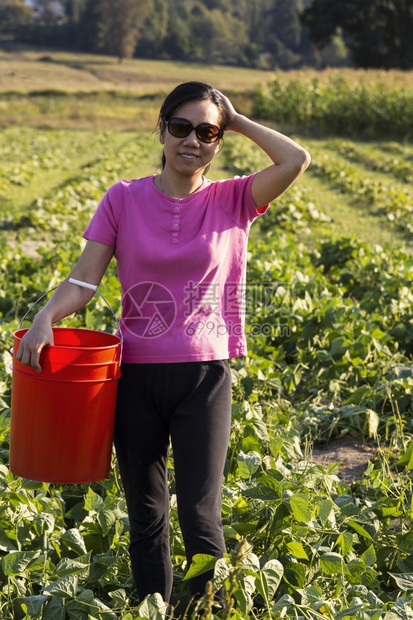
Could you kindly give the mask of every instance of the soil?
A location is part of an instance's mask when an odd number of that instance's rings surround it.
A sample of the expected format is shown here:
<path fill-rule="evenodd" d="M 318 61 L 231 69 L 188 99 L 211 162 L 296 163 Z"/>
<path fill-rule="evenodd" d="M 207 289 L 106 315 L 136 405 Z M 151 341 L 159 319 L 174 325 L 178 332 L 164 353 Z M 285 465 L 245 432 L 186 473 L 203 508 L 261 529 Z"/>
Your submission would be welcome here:
<path fill-rule="evenodd" d="M 37 250 L 42 247 L 46 245 L 44 241 L 39 241 L 26 239 L 22 241 L 21 247 L 24 253 L 31 258 L 35 258 L 39 257 Z M 11 247 L 16 247 L 17 243 L 15 239 L 9 239 L 8 242 Z"/>
<path fill-rule="evenodd" d="M 377 447 L 365 444 L 358 439 L 345 435 L 347 436 L 332 440 L 324 446 L 318 446 L 313 448 L 311 456 L 309 460 L 326 468 L 329 464 L 336 463 L 342 463 L 337 476 L 344 482 L 348 484 L 361 480 L 369 462 L 375 458 L 377 451 Z"/>

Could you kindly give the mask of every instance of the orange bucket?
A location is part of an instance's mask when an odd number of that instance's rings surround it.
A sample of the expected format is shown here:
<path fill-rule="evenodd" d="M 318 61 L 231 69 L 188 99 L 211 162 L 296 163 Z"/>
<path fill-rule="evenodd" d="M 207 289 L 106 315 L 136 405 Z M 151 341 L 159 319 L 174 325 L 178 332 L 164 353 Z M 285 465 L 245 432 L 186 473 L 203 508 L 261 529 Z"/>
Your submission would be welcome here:
<path fill-rule="evenodd" d="M 15 358 L 22 337 L 28 329 L 21 329 L 14 333 L 12 376 L 12 393 L 10 439 L 10 469 L 16 475 L 38 481 L 61 483 L 84 483 L 102 480 L 108 476 L 110 470 L 118 378 L 120 374 L 120 360 L 121 338 L 108 333 L 82 329 L 54 327 L 54 345 L 44 347 L 41 357 L 42 374 L 23 364 Z"/>
<path fill-rule="evenodd" d="M 40 374 L 30 367 L 18 361 L 16 355 L 22 338 L 28 329 L 19 329 L 13 335 L 12 393 L 10 435 L 10 470 L 16 475 L 33 480 L 56 483 L 88 483 L 106 479 L 110 470 L 117 390 L 123 346 L 122 333 L 114 311 L 95 285 L 69 278 L 68 283 L 95 291 L 99 294 L 110 310 L 118 326 L 119 337 L 106 332 L 66 327 L 53 327 L 54 345 L 42 348 L 40 362 L 43 370 Z M 28 310 L 21 321 L 20 326 L 33 307 L 44 297 L 57 288 L 56 286 L 40 297 Z"/>

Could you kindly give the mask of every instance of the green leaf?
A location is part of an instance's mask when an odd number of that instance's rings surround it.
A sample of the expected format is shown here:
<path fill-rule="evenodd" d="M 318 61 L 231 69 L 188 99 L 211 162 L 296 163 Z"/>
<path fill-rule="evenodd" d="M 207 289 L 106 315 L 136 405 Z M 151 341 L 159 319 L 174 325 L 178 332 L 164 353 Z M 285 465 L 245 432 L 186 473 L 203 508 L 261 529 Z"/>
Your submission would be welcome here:
<path fill-rule="evenodd" d="M 252 605 L 252 599 L 246 593 L 244 588 L 240 588 L 234 592 L 234 596 L 237 605 L 237 609 L 246 617 Z"/>
<path fill-rule="evenodd" d="M 365 565 L 363 561 L 359 559 L 354 559 L 349 561 L 345 568 L 346 568 L 346 574 L 349 581 L 353 584 L 360 584 L 361 582 L 362 576 L 365 571 Z"/>
<path fill-rule="evenodd" d="M 20 576 L 26 569 L 30 563 L 38 553 L 37 551 L 23 552 L 25 551 L 19 551 L 10 553 L 3 558 L 2 561 L 3 570 L 6 576 L 10 577 L 13 576 Z"/>
<path fill-rule="evenodd" d="M 295 494 L 290 497 L 290 504 L 293 514 L 297 521 L 307 523 L 312 520 L 312 513 L 310 508 L 310 504 L 306 496 L 302 494 Z"/>
<path fill-rule="evenodd" d="M 340 574 L 342 572 L 344 563 L 343 558 L 340 554 L 332 552 L 328 553 L 324 553 L 320 558 L 320 564 L 323 571 L 326 575 Z"/>
<path fill-rule="evenodd" d="M 284 594 L 275 604 L 273 607 L 273 611 L 284 610 L 284 608 L 291 606 L 295 607 L 295 600 L 288 594 Z M 282 617 L 286 617 L 284 613 Z"/>
<path fill-rule="evenodd" d="M 397 586 L 403 591 L 412 591 L 413 589 L 413 573 L 407 573 L 401 574 L 393 573 L 389 573 L 396 582 Z"/>
<path fill-rule="evenodd" d="M 320 602 L 324 600 L 323 592 L 320 587 L 316 586 L 310 586 L 303 589 L 298 590 L 302 597 L 301 604 L 306 606 L 315 604 Z"/>
<path fill-rule="evenodd" d="M 22 597 L 16 597 L 16 602 L 22 606 L 22 609 L 24 604 L 24 610 L 26 615 L 33 616 L 40 614 L 45 602 L 50 598 L 46 595 L 32 595 L 34 596 Z"/>
<path fill-rule="evenodd" d="M 48 586 L 44 588 L 43 592 L 49 593 L 57 597 L 68 598 L 75 598 L 77 590 L 78 584 L 78 579 L 77 575 L 67 575 L 63 577 L 58 579 L 52 583 Z"/>
<path fill-rule="evenodd" d="M 264 602 L 267 608 L 269 607 L 270 601 L 267 581 L 266 576 L 265 574 L 260 571 L 259 575 L 255 578 L 255 585 L 257 590 L 260 594 L 264 600 Z"/>
<path fill-rule="evenodd" d="M 187 580 L 194 577 L 202 574 L 210 570 L 214 569 L 215 565 L 217 562 L 218 558 L 205 554 L 197 554 L 193 556 L 191 564 L 188 570 L 183 579 L 183 580 Z"/>
<path fill-rule="evenodd" d="M 112 599 L 113 603 L 118 606 L 123 607 L 126 605 L 127 600 L 127 596 L 126 592 L 122 587 L 121 589 L 113 590 L 109 592 L 108 591 L 108 596 Z"/>
<path fill-rule="evenodd" d="M 364 538 L 369 539 L 367 540 L 373 541 L 373 539 L 371 535 L 357 522 L 350 518 L 347 522 L 350 527 L 351 527 L 359 534 Z"/>
<path fill-rule="evenodd" d="M 68 547 L 74 551 L 79 554 L 86 554 L 87 552 L 86 546 L 82 535 L 79 530 L 75 528 L 71 528 L 64 533 L 61 537 L 61 541 L 63 541 Z"/>
<path fill-rule="evenodd" d="M 32 572 L 41 571 L 41 572 L 45 570 L 46 566 L 48 566 L 50 562 L 50 559 L 45 555 L 38 555 L 30 562 L 27 568 L 28 571 Z"/>
<path fill-rule="evenodd" d="M 340 472 L 341 463 L 329 463 L 327 466 L 327 472 L 331 478 L 334 476 L 338 476 L 338 475 Z"/>
<path fill-rule="evenodd" d="M 269 601 L 273 599 L 282 579 L 284 570 L 283 565 L 278 560 L 275 559 L 267 561 L 261 570 L 260 573 L 265 579 L 266 595 Z"/>
<path fill-rule="evenodd" d="M 403 553 L 412 554 L 413 554 L 413 531 L 409 531 L 400 538 L 398 543 L 398 547 Z"/>
<path fill-rule="evenodd" d="M 34 522 L 37 528 L 38 534 L 42 534 L 44 532 L 51 534 L 53 533 L 55 526 L 55 519 L 53 515 L 46 512 L 43 512 L 37 516 Z"/>
<path fill-rule="evenodd" d="M 273 437 L 270 443 L 270 449 L 272 454 L 275 459 L 278 457 L 281 452 L 283 448 L 284 441 L 283 437 L 278 436 L 274 437 Z"/>
<path fill-rule="evenodd" d="M 3 551 L 8 552 L 6 553 L 17 551 L 16 546 L 13 541 L 9 539 L 5 532 L 1 529 L 0 530 L 0 550 Z"/>
<path fill-rule="evenodd" d="M 43 610 L 42 615 L 42 620 L 65 620 L 67 616 L 66 615 L 66 611 L 63 599 L 53 596 L 49 602 L 48 602 Z"/>
<path fill-rule="evenodd" d="M 401 618 L 404 620 L 411 620 L 412 617 L 411 598 L 405 597 L 400 597 L 394 604 L 391 608 L 391 617 L 389 620 L 398 620 Z M 384 620 L 388 620 L 388 619 L 387 614 Z"/>
<path fill-rule="evenodd" d="M 162 599 L 161 595 L 157 593 L 145 598 L 143 602 L 139 605 L 138 609 L 138 613 L 137 617 L 134 613 L 134 618 L 144 618 L 147 620 L 164 620 L 165 616 L 168 606 Z"/>
<path fill-rule="evenodd" d="M 306 577 L 306 568 L 301 563 L 295 562 L 291 562 L 284 566 L 284 579 L 292 586 L 296 589 L 303 587 Z"/>
<path fill-rule="evenodd" d="M 223 586 L 229 576 L 231 572 L 231 567 L 226 557 L 222 558 L 219 558 L 216 563 L 214 569 L 214 584 L 219 588 Z"/>
<path fill-rule="evenodd" d="M 60 577 L 71 574 L 75 575 L 80 574 L 85 571 L 88 567 L 88 562 L 86 565 L 85 563 L 67 558 L 63 558 L 59 562 L 56 567 L 56 574 Z"/>
<path fill-rule="evenodd" d="M 266 485 L 262 484 L 257 484 L 257 485 L 242 491 L 242 495 L 249 498 L 254 499 L 258 499 L 264 501 L 275 501 L 280 499 L 280 494 L 274 489 Z"/>
<path fill-rule="evenodd" d="M 377 577 L 377 572 L 373 569 L 369 567 L 367 567 L 365 571 L 362 573 L 360 583 L 368 588 L 372 588 L 375 581 L 376 581 Z"/>
<path fill-rule="evenodd" d="M 92 613 L 98 615 L 100 607 L 96 603 L 92 590 L 83 590 L 80 595 L 66 604 L 66 609 L 69 616 L 72 620 L 84 620 L 86 616 L 90 618 Z M 104 615 L 109 620 L 116 618 L 115 614 L 111 613 Z"/>
<path fill-rule="evenodd" d="M 336 543 L 341 549 L 342 555 L 345 556 L 351 551 L 353 550 L 353 536 L 351 532 L 345 531 L 341 533 L 340 533 L 338 537 L 337 538 L 337 543 Z"/>
<path fill-rule="evenodd" d="M 371 544 L 362 555 L 361 558 L 363 562 L 364 562 L 366 566 L 372 566 L 376 563 L 377 559 L 373 544 L 372 546 Z"/>
<path fill-rule="evenodd" d="M 290 552 L 298 559 L 302 559 L 307 560 L 309 559 L 304 549 L 303 545 L 299 542 L 291 542 L 286 544 Z"/>
<path fill-rule="evenodd" d="M 320 501 L 317 505 L 318 513 L 319 520 L 323 527 L 325 527 L 329 520 L 332 513 L 334 507 L 334 503 L 328 499 Z"/>
<path fill-rule="evenodd" d="M 238 454 L 237 459 L 238 469 L 241 477 L 245 479 L 249 479 L 253 474 L 257 472 L 261 465 L 261 457 L 259 453 L 254 451 L 246 454 L 242 451 Z"/>
<path fill-rule="evenodd" d="M 254 451 L 259 451 L 261 448 L 261 444 L 258 438 L 249 435 L 243 438 L 241 447 L 244 452 Z"/>
<path fill-rule="evenodd" d="M 401 573 L 409 573 L 413 571 L 413 555 L 408 555 L 402 559 L 400 558 L 398 559 L 397 564 L 398 568 Z"/>
<path fill-rule="evenodd" d="M 247 555 L 242 558 L 242 567 L 244 571 L 250 571 L 255 574 L 260 570 L 260 561 L 257 555 L 253 553 L 248 553 Z"/>
<path fill-rule="evenodd" d="M 89 487 L 87 495 L 85 499 L 85 503 L 84 505 L 85 509 L 89 512 L 99 512 L 102 508 L 104 504 L 103 499 Z"/>
<path fill-rule="evenodd" d="M 409 471 L 413 469 L 413 441 L 408 447 L 406 451 L 399 459 L 396 464 L 399 466 L 401 466 L 405 465 L 407 470 Z"/>
<path fill-rule="evenodd" d="M 105 509 L 98 512 L 98 521 L 102 529 L 103 535 L 107 535 L 116 521 L 116 518 L 114 512 L 110 510 Z"/>
<path fill-rule="evenodd" d="M 331 342 L 329 353 L 332 357 L 338 356 L 341 357 L 348 349 L 350 345 L 349 341 L 343 337 L 340 336 L 333 339 Z"/>
<path fill-rule="evenodd" d="M 21 487 L 22 489 L 31 490 L 39 490 L 46 487 L 45 482 L 35 481 L 23 478 L 22 481 Z"/>
<path fill-rule="evenodd" d="M 359 604 L 349 608 L 344 609 L 337 613 L 335 615 L 336 618 L 354 618 L 359 611 L 363 609 L 363 604 Z"/>

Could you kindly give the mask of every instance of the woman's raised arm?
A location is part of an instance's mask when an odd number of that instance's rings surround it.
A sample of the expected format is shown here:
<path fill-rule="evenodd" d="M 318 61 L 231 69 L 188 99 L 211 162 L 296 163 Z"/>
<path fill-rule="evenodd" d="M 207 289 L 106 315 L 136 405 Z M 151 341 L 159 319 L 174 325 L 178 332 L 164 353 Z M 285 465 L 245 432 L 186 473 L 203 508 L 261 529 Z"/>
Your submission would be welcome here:
<path fill-rule="evenodd" d="M 305 170 L 311 162 L 310 154 L 302 147 L 293 140 L 275 130 L 271 129 L 251 120 L 247 117 L 236 112 L 231 102 L 226 96 L 222 95 L 228 108 L 229 120 L 226 130 L 230 130 L 240 133 L 255 142 L 270 158 L 274 162 L 270 166 L 258 172 L 252 183 L 252 195 L 258 209 L 264 206 L 282 194 Z"/>

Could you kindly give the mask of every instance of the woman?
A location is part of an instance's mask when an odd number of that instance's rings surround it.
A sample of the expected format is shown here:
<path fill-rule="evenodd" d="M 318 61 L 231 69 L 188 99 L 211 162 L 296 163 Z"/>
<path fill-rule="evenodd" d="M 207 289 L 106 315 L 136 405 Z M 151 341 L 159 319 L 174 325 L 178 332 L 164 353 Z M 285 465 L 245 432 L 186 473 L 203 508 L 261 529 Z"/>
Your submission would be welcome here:
<path fill-rule="evenodd" d="M 139 599 L 157 591 L 169 602 L 172 590 L 172 570 L 169 546 L 167 455 L 170 439 L 173 450 L 179 520 L 189 565 L 193 556 L 200 553 L 221 557 L 225 551 L 221 520 L 221 485 L 230 432 L 231 392 L 229 358 L 246 354 L 242 300 L 245 283 L 247 238 L 251 223 L 268 208 L 268 203 L 284 192 L 309 165 L 310 155 L 294 141 L 237 113 L 228 98 L 210 86 L 196 81 L 178 85 L 165 99 L 159 117 L 160 142 L 163 146 L 163 172 L 138 180 L 117 182 L 105 194 L 84 235 L 88 242 L 69 277 L 98 286 L 113 255 L 116 259 L 122 290 L 121 328 L 125 342 L 115 425 L 115 445 L 130 518 L 130 557 Z M 53 343 L 52 324 L 83 307 L 92 297 L 91 291 L 65 280 L 42 310 L 36 316 L 19 349 L 17 359 L 41 372 L 39 357 L 43 346 Z M 274 163 L 250 176 L 211 182 L 203 174 L 220 148 L 224 130 L 243 134 L 263 149 Z M 192 595 L 203 593 L 210 572 L 189 581 Z"/>

